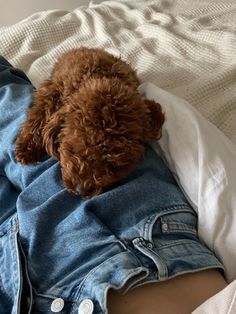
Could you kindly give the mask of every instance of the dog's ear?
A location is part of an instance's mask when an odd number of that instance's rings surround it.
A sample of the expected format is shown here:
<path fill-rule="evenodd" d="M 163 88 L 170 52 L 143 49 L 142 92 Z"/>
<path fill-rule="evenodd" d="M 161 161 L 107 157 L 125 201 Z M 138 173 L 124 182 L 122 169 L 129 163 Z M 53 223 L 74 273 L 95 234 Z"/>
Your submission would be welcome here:
<path fill-rule="evenodd" d="M 49 155 L 54 158 L 58 160 L 60 159 L 60 155 L 58 150 L 59 148 L 61 139 L 60 138 L 60 133 L 67 115 L 67 111 L 66 113 L 67 108 L 65 107 L 61 107 L 57 112 L 52 115 L 42 131 L 43 141 L 43 146 L 47 153 Z"/>
<path fill-rule="evenodd" d="M 42 132 L 50 117 L 57 109 L 60 101 L 60 91 L 56 83 L 50 80 L 45 80 L 42 84 L 39 89 L 35 93 L 34 102 L 32 106 L 29 110 L 27 116 L 27 120 L 22 124 L 21 129 L 16 141 L 16 157 L 17 161 L 26 164 L 30 164 L 35 162 L 42 158 L 45 153 L 43 145 Z"/>
<path fill-rule="evenodd" d="M 145 99 L 144 102 L 146 106 L 146 110 L 148 119 L 147 118 L 146 123 L 144 129 L 144 137 L 145 141 L 151 141 L 149 140 L 159 139 L 161 136 L 161 131 L 165 118 L 164 114 L 161 107 L 159 103 L 158 103 L 153 100 L 149 100 Z"/>

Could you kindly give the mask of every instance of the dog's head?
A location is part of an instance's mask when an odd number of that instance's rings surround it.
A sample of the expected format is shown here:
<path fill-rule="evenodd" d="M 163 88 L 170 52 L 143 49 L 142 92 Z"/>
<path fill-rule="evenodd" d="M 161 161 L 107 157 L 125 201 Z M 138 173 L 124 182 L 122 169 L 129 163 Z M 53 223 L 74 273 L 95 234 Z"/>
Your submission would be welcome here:
<path fill-rule="evenodd" d="M 67 97 L 63 107 L 53 115 L 44 130 L 44 144 L 48 153 L 52 156 L 60 160 L 62 172 L 63 182 L 66 188 L 72 192 L 83 196 L 88 197 L 101 193 L 104 188 L 108 187 L 124 178 L 132 172 L 143 153 L 147 142 L 160 137 L 161 128 L 164 121 L 164 117 L 160 105 L 155 102 L 142 99 L 137 90 L 125 84 L 120 80 L 115 78 L 104 78 L 100 79 L 92 79 L 85 82 L 78 91 Z"/>

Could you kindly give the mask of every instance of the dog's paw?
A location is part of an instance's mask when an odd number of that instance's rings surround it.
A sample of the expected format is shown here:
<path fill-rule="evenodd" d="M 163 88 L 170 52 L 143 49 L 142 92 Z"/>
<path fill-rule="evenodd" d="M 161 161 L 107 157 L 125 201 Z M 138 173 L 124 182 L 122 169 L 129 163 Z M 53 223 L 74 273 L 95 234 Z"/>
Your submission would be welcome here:
<path fill-rule="evenodd" d="M 23 151 L 19 152 L 16 152 L 16 156 L 15 154 L 16 160 L 18 162 L 26 165 L 30 165 L 36 162 L 35 157 L 31 155 L 33 154 L 30 152 L 26 152 L 28 151 L 22 152 Z"/>
<path fill-rule="evenodd" d="M 27 147 L 16 147 L 15 156 L 16 161 L 22 164 L 27 165 L 31 165 L 35 163 L 43 157 L 44 153 L 45 152 L 34 150 L 36 149 L 30 149 L 30 148 L 26 146 Z"/>

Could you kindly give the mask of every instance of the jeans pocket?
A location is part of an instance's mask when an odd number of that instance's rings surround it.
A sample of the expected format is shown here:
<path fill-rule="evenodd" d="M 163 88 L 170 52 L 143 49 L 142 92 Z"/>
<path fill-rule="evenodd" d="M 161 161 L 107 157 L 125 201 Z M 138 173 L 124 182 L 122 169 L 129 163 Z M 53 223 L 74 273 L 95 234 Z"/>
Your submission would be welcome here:
<path fill-rule="evenodd" d="M 158 270 L 160 280 L 166 278 L 167 274 L 166 262 L 163 258 L 162 253 L 162 249 L 175 246 L 185 243 L 194 243 L 199 242 L 197 234 L 197 216 L 191 208 L 187 207 L 182 207 L 180 206 L 165 210 L 149 217 L 143 225 L 141 237 L 133 240 L 134 247 L 147 257 L 153 261 Z M 183 253 L 179 252 L 180 256 Z"/>
<path fill-rule="evenodd" d="M 182 210 L 180 211 L 176 211 L 169 213 L 164 214 L 160 217 L 160 221 L 161 231 L 164 234 L 173 234 L 171 235 L 186 234 L 196 236 L 197 234 L 197 215 L 191 210 Z"/>
<path fill-rule="evenodd" d="M 198 224 L 197 216 L 195 212 L 189 208 L 179 208 L 170 211 L 166 211 L 162 212 L 162 214 L 157 217 L 152 217 L 152 221 L 147 228 L 149 229 L 148 234 L 149 232 L 149 239 L 155 247 L 159 248 L 168 245 L 173 245 L 173 242 L 176 242 L 190 240 L 198 240 L 197 230 Z"/>

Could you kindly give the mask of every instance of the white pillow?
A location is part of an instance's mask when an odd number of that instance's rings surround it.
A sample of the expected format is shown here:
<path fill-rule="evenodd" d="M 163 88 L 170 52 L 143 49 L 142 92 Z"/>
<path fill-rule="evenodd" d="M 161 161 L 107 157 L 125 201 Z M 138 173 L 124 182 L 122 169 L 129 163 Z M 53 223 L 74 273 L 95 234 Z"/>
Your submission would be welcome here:
<path fill-rule="evenodd" d="M 226 272 L 226 279 L 230 282 L 236 279 L 236 146 L 219 130 L 198 113 L 192 106 L 184 100 L 172 95 L 150 83 L 145 83 L 140 86 L 140 93 L 148 99 L 152 99 L 160 103 L 166 115 L 166 121 L 163 128 L 162 137 L 159 142 L 152 145 L 157 152 L 162 154 L 168 165 L 172 171 L 193 207 L 197 211 L 199 219 L 199 236 L 216 254 L 224 264 Z"/>

